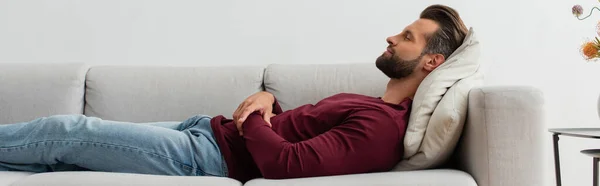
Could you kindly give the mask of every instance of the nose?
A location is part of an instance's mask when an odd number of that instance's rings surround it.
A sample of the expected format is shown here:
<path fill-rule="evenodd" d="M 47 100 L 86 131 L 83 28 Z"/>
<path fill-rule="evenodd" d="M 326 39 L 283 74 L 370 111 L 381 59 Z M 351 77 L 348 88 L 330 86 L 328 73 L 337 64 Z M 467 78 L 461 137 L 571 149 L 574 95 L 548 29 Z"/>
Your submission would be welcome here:
<path fill-rule="evenodd" d="M 386 38 L 386 42 L 390 45 L 393 45 L 391 46 L 395 45 L 395 41 L 393 40 L 393 36 L 388 37 Z"/>

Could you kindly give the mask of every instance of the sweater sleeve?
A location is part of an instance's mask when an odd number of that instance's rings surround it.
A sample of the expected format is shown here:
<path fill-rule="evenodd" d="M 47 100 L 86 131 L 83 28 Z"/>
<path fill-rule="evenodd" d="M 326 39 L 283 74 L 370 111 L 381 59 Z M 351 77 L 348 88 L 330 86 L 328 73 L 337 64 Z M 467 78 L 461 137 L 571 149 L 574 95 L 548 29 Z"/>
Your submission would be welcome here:
<path fill-rule="evenodd" d="M 246 146 L 264 177 L 268 179 L 277 179 L 322 176 L 361 173 L 390 170 L 399 160 L 402 155 L 398 129 L 391 117 L 377 111 L 360 111 L 351 115 L 341 124 L 311 139 L 295 143 L 288 142 L 272 130 L 262 119 L 259 114 L 252 114 L 243 125 L 244 135 Z"/>

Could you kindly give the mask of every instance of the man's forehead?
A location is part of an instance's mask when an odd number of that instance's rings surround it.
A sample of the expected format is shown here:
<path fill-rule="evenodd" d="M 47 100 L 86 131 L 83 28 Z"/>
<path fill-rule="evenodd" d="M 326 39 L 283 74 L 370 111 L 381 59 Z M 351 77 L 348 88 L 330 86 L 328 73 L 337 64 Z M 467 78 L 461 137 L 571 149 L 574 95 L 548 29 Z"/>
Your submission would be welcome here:
<path fill-rule="evenodd" d="M 412 33 L 414 35 L 424 37 L 424 36 L 428 36 L 432 34 L 436 31 L 438 30 L 439 25 L 434 21 L 427 19 L 418 19 L 411 24 L 406 27 L 405 31 Z"/>

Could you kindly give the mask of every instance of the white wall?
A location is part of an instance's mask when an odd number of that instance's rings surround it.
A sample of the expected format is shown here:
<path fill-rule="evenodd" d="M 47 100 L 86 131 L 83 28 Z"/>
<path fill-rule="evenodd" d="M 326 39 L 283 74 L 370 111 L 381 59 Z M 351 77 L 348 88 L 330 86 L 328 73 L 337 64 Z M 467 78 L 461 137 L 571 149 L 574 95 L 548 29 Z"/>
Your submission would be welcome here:
<path fill-rule="evenodd" d="M 482 61 L 484 65 L 488 85 L 529 85 L 538 87 L 544 91 L 547 98 L 548 127 L 600 127 L 600 122 L 596 113 L 596 101 L 600 91 L 600 63 L 586 63 L 577 50 L 584 38 L 595 36 L 595 22 L 600 19 L 600 12 L 596 12 L 588 21 L 577 21 L 570 13 L 572 4 L 578 3 L 583 4 L 587 12 L 591 5 L 600 5 L 594 0 L 553 1 L 531 0 L 455 0 L 435 1 L 431 0 L 413 1 L 383 0 L 306 0 L 300 1 L 256 0 L 252 1 L 236 0 L 205 1 L 195 0 L 113 0 L 91 1 L 67 0 L 0 0 L 0 63 L 11 62 L 43 63 L 82 62 L 93 64 L 156 65 L 261 65 L 273 63 L 373 63 L 375 59 L 386 48 L 385 37 L 397 33 L 418 17 L 419 12 L 428 5 L 441 2 L 453 7 L 460 12 L 468 26 L 474 27 L 480 37 L 483 47 Z M 591 185 L 591 158 L 580 154 L 578 150 L 600 146 L 599 141 L 568 138 L 564 137 L 561 141 L 563 185 Z M 553 184 L 550 132 L 547 139 L 548 184 Z"/>

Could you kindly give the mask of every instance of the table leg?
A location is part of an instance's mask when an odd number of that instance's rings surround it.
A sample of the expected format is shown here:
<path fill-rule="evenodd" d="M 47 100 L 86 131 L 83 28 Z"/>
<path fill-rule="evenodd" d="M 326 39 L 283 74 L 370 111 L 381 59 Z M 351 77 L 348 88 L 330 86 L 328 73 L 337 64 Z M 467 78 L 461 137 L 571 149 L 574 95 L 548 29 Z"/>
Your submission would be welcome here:
<path fill-rule="evenodd" d="M 561 178 L 560 167 L 558 142 L 559 138 L 558 134 L 554 133 L 556 134 L 553 134 L 553 138 L 554 154 L 555 172 L 556 180 L 556 184 L 557 186 L 561 186 Z"/>
<path fill-rule="evenodd" d="M 598 186 L 598 163 L 600 160 L 599 158 L 595 157 L 593 159 L 593 184 L 594 186 Z"/>

